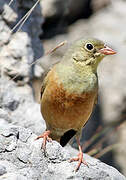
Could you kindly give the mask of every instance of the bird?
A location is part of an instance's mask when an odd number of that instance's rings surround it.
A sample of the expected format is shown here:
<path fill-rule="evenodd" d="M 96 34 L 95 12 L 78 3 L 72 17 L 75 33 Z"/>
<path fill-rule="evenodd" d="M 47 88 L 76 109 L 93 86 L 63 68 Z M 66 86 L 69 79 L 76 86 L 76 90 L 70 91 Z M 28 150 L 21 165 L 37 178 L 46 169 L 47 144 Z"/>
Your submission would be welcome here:
<path fill-rule="evenodd" d="M 46 131 L 35 139 L 43 138 L 42 148 L 46 150 L 46 142 L 54 140 L 58 141 L 63 148 L 73 136 L 76 136 L 76 140 L 78 145 L 79 150 L 78 157 L 70 159 L 70 162 L 75 161 L 79 161 L 75 171 L 79 170 L 81 163 L 82 163 L 88 166 L 87 162 L 83 159 L 83 155 L 82 148 L 80 142 L 81 133 L 83 128 L 87 122 L 94 108 L 95 104 L 97 104 L 98 90 L 98 81 L 97 68 L 99 64 L 105 56 L 110 55 L 116 54 L 116 51 L 106 45 L 103 41 L 94 38 L 90 38 L 86 39 L 81 39 L 74 42 L 66 52 L 61 60 L 57 63 L 49 70 L 44 79 L 42 83 L 41 90 L 41 96 L 40 100 L 41 108 L 41 112 L 46 124 Z"/>

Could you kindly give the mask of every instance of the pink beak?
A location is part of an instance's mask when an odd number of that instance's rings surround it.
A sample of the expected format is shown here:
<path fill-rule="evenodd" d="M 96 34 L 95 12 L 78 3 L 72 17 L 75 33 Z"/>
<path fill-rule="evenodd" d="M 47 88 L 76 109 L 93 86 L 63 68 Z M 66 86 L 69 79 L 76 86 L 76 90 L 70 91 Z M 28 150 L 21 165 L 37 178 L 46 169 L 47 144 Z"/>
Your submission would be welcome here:
<path fill-rule="evenodd" d="M 107 46 L 105 46 L 105 47 L 99 50 L 99 52 L 105 55 L 111 55 L 116 54 L 116 51 L 115 51 Z"/>

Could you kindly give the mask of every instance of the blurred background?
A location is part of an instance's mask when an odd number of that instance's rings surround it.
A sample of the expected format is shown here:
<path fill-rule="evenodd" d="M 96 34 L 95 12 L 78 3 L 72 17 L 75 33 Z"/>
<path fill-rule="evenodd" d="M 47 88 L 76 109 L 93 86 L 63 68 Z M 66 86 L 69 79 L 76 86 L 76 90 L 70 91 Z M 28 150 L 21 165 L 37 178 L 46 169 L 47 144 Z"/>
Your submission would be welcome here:
<path fill-rule="evenodd" d="M 35 134 L 40 134 L 46 127 L 39 111 L 39 100 L 41 83 L 43 78 L 43 73 L 55 63 L 55 62 L 60 61 L 67 48 L 73 41 L 81 38 L 94 37 L 102 40 L 115 50 L 118 51 L 116 55 L 107 58 L 102 61 L 98 69 L 99 85 L 99 91 L 98 104 L 93 113 L 82 134 L 82 142 L 84 151 L 94 156 L 99 158 L 104 162 L 115 167 L 125 175 L 126 175 L 126 99 L 126 0 L 43 0 L 39 2 L 32 12 L 30 12 L 31 9 L 37 1 L 35 0 L 0 0 L 0 129 L 1 128 L 10 124 L 15 124 L 30 128 Z M 54 53 L 50 53 L 46 56 L 45 53 L 52 49 L 65 40 L 67 40 L 67 44 L 57 49 Z M 70 143 L 76 148 L 74 140 Z M 27 14 L 26 19 L 20 20 Z M 2 116 L 5 120 L 1 120 Z M 30 66 L 31 62 L 34 65 Z"/>

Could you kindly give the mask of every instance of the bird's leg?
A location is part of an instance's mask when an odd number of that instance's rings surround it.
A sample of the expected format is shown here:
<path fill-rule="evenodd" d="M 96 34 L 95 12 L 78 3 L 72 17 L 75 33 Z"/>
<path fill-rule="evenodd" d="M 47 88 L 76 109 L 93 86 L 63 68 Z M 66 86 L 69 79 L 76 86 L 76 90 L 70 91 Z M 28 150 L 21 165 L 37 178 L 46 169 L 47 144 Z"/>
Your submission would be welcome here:
<path fill-rule="evenodd" d="M 77 142 L 79 149 L 79 153 L 77 158 L 73 158 L 69 160 L 71 161 L 69 162 L 78 161 L 78 164 L 75 170 L 75 173 L 78 169 L 79 170 L 81 163 L 86 164 L 84 165 L 88 166 L 87 162 L 83 159 L 83 156 L 82 147 L 81 147 L 79 138 L 77 136 Z"/>
<path fill-rule="evenodd" d="M 36 140 L 42 138 L 43 138 L 42 148 L 45 152 L 46 147 L 46 143 L 47 141 L 51 142 L 53 140 L 48 136 L 50 135 L 50 131 L 48 130 L 46 131 L 35 139 Z"/>

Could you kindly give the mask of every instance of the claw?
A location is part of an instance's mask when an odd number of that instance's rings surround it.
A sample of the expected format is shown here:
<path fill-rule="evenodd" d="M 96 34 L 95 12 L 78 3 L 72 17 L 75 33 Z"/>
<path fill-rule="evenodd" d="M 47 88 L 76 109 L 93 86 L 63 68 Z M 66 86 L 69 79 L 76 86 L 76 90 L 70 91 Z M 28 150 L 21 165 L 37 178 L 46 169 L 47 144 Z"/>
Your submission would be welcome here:
<path fill-rule="evenodd" d="M 39 140 L 37 139 L 43 138 L 43 139 L 42 147 L 41 147 L 45 152 L 46 148 L 46 142 L 49 141 L 47 142 L 52 142 L 52 139 L 48 136 L 50 135 L 50 131 L 48 130 L 49 131 L 45 131 L 42 135 L 38 136 L 35 140 Z"/>
<path fill-rule="evenodd" d="M 81 164 L 82 163 L 87 166 L 89 167 L 87 163 L 83 158 L 83 153 L 81 152 L 79 153 L 77 158 L 73 158 L 69 160 L 71 161 L 69 162 L 78 161 L 78 164 L 75 170 L 76 173 L 79 169 Z"/>
<path fill-rule="evenodd" d="M 82 149 L 80 145 L 79 141 L 78 139 L 79 153 L 77 158 L 73 158 L 69 160 L 71 161 L 69 162 L 78 161 L 78 164 L 75 170 L 76 173 L 79 169 L 81 164 L 82 163 L 88 167 L 89 167 L 87 163 L 83 158 L 83 154 Z"/>

